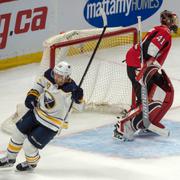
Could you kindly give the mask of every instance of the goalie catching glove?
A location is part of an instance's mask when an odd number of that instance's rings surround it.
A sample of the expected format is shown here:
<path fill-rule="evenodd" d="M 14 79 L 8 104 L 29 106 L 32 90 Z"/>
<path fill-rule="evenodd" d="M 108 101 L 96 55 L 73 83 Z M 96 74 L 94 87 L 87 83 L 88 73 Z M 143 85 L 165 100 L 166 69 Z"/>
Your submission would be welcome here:
<path fill-rule="evenodd" d="M 35 106 L 36 108 L 38 100 L 39 94 L 40 93 L 36 90 L 32 89 L 28 92 L 26 99 L 25 100 L 25 106 L 31 110 L 35 109 L 34 108 Z"/>

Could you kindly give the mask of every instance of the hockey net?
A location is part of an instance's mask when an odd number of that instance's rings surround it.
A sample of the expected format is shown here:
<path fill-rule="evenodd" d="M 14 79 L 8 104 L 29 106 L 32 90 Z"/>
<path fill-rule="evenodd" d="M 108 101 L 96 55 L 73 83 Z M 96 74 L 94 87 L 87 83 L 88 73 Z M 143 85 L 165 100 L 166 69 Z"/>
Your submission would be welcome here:
<path fill-rule="evenodd" d="M 135 103 L 132 97 L 132 87 L 130 82 L 127 76 L 126 69 L 126 63 L 121 63 L 125 58 L 127 51 L 131 46 L 137 42 L 137 30 L 134 28 L 107 28 L 99 47 L 97 51 L 90 67 L 86 75 L 82 84 L 82 87 L 84 91 L 84 99 L 86 103 L 85 109 L 94 111 L 100 111 L 114 113 L 120 113 L 124 109 L 129 109 L 131 105 Z M 40 69 L 39 73 L 41 74 L 50 67 L 53 68 L 55 64 L 61 61 L 65 61 L 69 62 L 72 66 L 72 73 L 71 77 L 75 80 L 78 85 L 81 79 L 92 54 L 98 40 L 103 29 L 88 29 L 86 30 L 74 30 L 63 33 L 61 33 L 46 40 L 45 40 L 43 44 L 44 48 L 42 60 L 40 65 Z M 12 122 L 16 122 L 20 117 L 19 115 L 22 107 L 17 107 L 17 112 L 5 121 L 2 126 L 5 131 L 11 131 L 9 126 L 12 126 Z"/>
<path fill-rule="evenodd" d="M 82 84 L 82 88 L 84 89 L 84 97 L 86 104 L 86 109 L 100 110 L 112 112 L 118 112 L 125 108 L 126 109 L 130 107 L 133 102 L 132 97 L 132 89 L 130 81 L 128 79 L 126 71 L 126 63 L 121 63 L 125 58 L 127 51 L 132 45 L 136 43 L 137 39 L 137 32 L 135 28 L 129 28 L 125 29 L 119 28 L 108 28 L 105 33 L 101 42 L 99 48 L 96 53 L 91 65 L 86 75 Z M 73 69 L 71 78 L 72 77 L 78 84 L 81 79 L 89 61 L 98 40 L 103 29 L 89 29 L 87 30 L 77 30 L 66 32 L 48 39 L 44 43 L 45 48 L 41 64 L 41 68 L 40 72 L 42 72 L 48 67 L 54 67 L 54 65 L 61 61 L 66 61 L 71 64 Z"/>

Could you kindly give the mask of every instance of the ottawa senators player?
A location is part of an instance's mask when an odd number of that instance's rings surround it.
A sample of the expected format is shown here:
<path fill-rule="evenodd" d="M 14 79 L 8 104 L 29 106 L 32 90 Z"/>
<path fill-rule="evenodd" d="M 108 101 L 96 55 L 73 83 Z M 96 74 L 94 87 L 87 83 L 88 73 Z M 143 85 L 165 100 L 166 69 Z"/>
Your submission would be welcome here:
<path fill-rule="evenodd" d="M 151 64 L 152 62 L 162 66 L 166 58 L 171 47 L 171 31 L 172 31 L 177 34 L 178 26 L 178 20 L 177 15 L 169 11 L 165 10 L 160 15 L 161 25 L 155 27 L 149 31 L 146 35 L 143 40 L 143 54 L 144 62 L 146 62 L 146 65 Z M 136 71 L 141 67 L 140 60 L 140 47 L 138 43 L 131 48 L 130 48 L 126 55 L 127 71 L 128 76 L 131 81 L 137 97 L 137 102 L 140 103 L 141 101 L 141 96 L 140 92 L 141 87 L 139 82 L 136 79 Z"/>
<path fill-rule="evenodd" d="M 158 72 L 159 69 L 163 64 L 166 58 L 171 47 L 171 32 L 177 33 L 178 27 L 178 18 L 176 14 L 169 11 L 165 10 L 160 15 L 161 26 L 156 26 L 147 33 L 142 42 L 143 54 L 143 60 L 144 64 L 141 68 L 140 57 L 140 46 L 141 45 L 137 44 L 130 48 L 126 55 L 127 71 L 128 76 L 131 81 L 136 97 L 136 108 L 129 110 L 129 114 L 133 114 L 130 112 L 137 108 L 137 107 L 141 107 L 141 85 L 139 81 L 146 72 L 146 78 L 145 83 L 147 83 L 148 95 L 149 102 L 152 103 L 153 101 L 152 97 L 154 96 L 156 85 L 162 89 L 162 87 L 168 97 L 166 97 L 161 105 L 159 103 L 155 105 L 158 106 L 164 107 L 163 103 L 167 103 L 167 98 L 169 101 L 168 108 L 160 108 L 161 110 L 154 113 L 160 113 L 162 117 L 155 120 L 153 119 L 156 114 L 150 115 L 150 121 L 160 128 L 164 128 L 160 121 L 170 107 L 172 103 L 173 98 L 173 89 L 172 84 L 168 84 L 170 81 L 164 70 L 162 74 Z M 123 138 L 124 132 L 117 127 L 123 126 L 122 125 L 120 121 L 116 124 L 116 128 L 114 131 L 114 136 Z M 129 123 L 128 128 L 132 129 L 131 128 L 131 123 Z M 164 89 L 164 83 L 166 83 L 166 87 Z M 136 112 L 134 117 L 138 116 Z M 151 105 L 149 108 L 151 112 Z M 172 96 L 168 93 L 171 92 Z M 147 70 L 148 66 L 150 68 Z M 132 135 L 134 133 L 134 129 L 133 131 Z M 172 98 L 168 98 L 169 96 Z M 139 112 L 139 114 L 141 113 L 143 112 Z M 125 129 L 124 127 L 121 129 Z"/>

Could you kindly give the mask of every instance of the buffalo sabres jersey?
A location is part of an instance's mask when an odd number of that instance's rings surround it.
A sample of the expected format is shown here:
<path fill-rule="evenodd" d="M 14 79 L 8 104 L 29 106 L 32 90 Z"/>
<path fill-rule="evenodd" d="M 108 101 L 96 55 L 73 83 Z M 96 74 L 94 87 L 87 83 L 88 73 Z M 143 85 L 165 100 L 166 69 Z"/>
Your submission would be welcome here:
<path fill-rule="evenodd" d="M 63 120 L 65 116 L 68 111 L 71 101 L 71 92 L 74 90 L 72 89 L 77 87 L 76 83 L 71 79 L 63 85 L 58 87 L 54 80 L 53 71 L 50 69 L 45 72 L 44 76 L 40 76 L 37 80 L 33 88 L 33 89 L 38 91 L 40 95 L 38 99 L 38 103 L 37 107 L 34 108 L 34 113 L 37 120 L 38 121 L 43 125 L 49 128 L 54 131 L 58 131 L 61 128 L 67 128 L 68 126 L 68 122 Z"/>

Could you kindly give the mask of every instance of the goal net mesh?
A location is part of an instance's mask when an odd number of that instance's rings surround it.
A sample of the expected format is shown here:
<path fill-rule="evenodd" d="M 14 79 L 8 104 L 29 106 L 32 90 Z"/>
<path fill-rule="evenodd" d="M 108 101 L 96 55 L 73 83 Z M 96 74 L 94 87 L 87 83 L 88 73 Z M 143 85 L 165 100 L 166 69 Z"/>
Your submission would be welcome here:
<path fill-rule="evenodd" d="M 121 63 L 125 58 L 126 54 L 128 50 L 137 40 L 137 32 L 135 28 L 129 28 L 125 29 L 119 28 L 108 28 L 106 32 L 103 37 L 99 47 L 90 66 L 82 84 L 82 87 L 84 91 L 84 99 L 86 103 L 86 109 L 91 109 L 101 111 L 115 112 L 115 113 L 119 112 L 123 109 L 129 108 L 133 102 L 132 97 L 132 89 L 130 81 L 128 79 L 126 71 L 126 63 Z M 55 64 L 61 61 L 65 61 L 69 62 L 72 66 L 72 73 L 71 77 L 78 83 L 79 83 L 83 75 L 95 47 L 102 31 L 102 29 L 90 29 L 86 30 L 75 30 L 60 34 L 56 36 L 52 37 L 48 39 L 44 42 L 44 51 L 42 60 L 40 68 L 41 68 L 40 72 L 42 73 L 48 67 L 53 68 Z"/>

